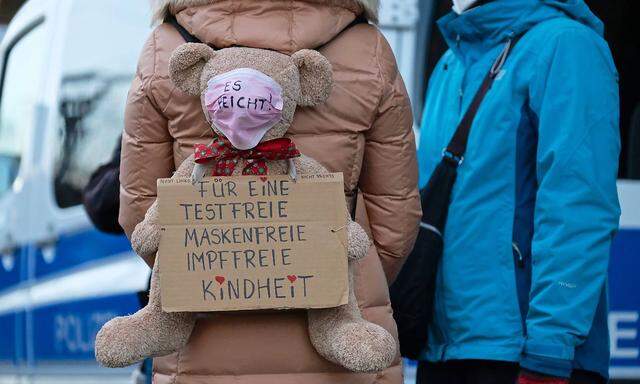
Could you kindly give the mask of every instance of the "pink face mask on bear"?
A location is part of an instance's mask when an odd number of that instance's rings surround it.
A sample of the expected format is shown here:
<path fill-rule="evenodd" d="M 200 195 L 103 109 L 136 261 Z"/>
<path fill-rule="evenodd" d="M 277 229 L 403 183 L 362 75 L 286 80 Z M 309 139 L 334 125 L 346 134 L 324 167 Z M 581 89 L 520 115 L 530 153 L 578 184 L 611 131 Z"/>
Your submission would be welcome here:
<path fill-rule="evenodd" d="M 240 68 L 217 76 L 209 80 L 207 89 L 205 93 L 204 102 L 210 122 L 218 128 L 235 148 L 242 150 L 254 148 L 261 140 L 269 129 L 279 122 L 282 116 L 283 103 L 282 88 L 270 77 L 257 70 L 246 68 Z"/>

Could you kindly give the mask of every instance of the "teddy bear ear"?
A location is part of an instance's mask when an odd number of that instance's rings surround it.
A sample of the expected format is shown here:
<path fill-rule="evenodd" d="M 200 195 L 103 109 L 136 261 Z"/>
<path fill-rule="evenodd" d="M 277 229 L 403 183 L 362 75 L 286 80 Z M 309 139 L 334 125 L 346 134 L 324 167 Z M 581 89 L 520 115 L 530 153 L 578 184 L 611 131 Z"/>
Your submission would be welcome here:
<path fill-rule="evenodd" d="M 333 76 L 331 64 L 325 57 L 315 50 L 304 49 L 294 53 L 291 57 L 299 72 L 300 86 L 300 98 L 297 103 L 302 106 L 316 106 L 323 103 L 328 99 L 332 89 L 333 81 Z"/>
<path fill-rule="evenodd" d="M 171 79 L 175 86 L 184 92 L 193 96 L 199 96 L 202 91 L 200 81 L 205 64 L 214 57 L 215 53 L 213 49 L 208 45 L 199 43 L 187 43 L 178 47 L 173 53 L 170 59 L 169 66 L 169 74 Z"/>

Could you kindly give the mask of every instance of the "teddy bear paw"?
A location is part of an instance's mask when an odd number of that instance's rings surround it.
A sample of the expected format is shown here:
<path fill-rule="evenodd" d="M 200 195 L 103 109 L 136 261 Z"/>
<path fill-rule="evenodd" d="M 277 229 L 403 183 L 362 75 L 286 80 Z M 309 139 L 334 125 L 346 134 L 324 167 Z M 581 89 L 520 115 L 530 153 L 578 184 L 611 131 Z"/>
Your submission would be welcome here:
<path fill-rule="evenodd" d="M 362 227 L 357 223 L 352 220 L 347 226 L 348 242 L 347 253 L 348 251 L 348 258 L 351 260 L 357 260 L 361 259 L 365 257 L 371 245 L 371 242 L 368 236 Z"/>
<path fill-rule="evenodd" d="M 141 257 L 146 259 L 154 256 L 159 248 L 161 228 L 155 224 L 147 224 L 143 222 L 136 227 L 131 237 L 131 244 L 134 252 Z"/>
<path fill-rule="evenodd" d="M 175 317 L 171 320 L 160 323 L 156 323 L 151 327 L 144 325 L 141 318 L 136 318 L 132 316 L 120 317 L 115 318 L 106 323 L 98 333 L 95 340 L 95 352 L 96 360 L 103 366 L 111 368 L 125 367 L 150 357 L 164 356 L 181 349 L 187 342 L 193 328 L 193 321 L 187 318 Z"/>
<path fill-rule="evenodd" d="M 393 362 L 397 353 L 396 340 L 383 328 L 373 323 L 357 321 L 340 325 L 332 330 L 332 334 L 321 341 L 314 343 L 319 353 L 329 360 L 353 372 L 366 373 L 379 372 L 389 367 Z"/>

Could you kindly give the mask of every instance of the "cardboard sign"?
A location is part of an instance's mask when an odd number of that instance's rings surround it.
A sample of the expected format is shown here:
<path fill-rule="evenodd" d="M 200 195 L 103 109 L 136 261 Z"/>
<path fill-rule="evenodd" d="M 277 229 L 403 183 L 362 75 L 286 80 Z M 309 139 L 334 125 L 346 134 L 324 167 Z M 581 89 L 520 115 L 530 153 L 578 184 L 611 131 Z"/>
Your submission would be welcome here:
<path fill-rule="evenodd" d="M 346 244 L 346 204 L 344 196 L 342 173 L 318 175 L 299 175 L 296 183 L 287 176 L 271 176 L 267 177 L 247 176 L 207 178 L 193 186 L 188 179 L 158 179 L 158 197 L 160 224 L 163 230 L 159 250 L 161 296 L 163 310 L 170 312 L 193 312 L 301 308 L 327 308 L 346 304 L 348 299 L 348 286 Z"/>

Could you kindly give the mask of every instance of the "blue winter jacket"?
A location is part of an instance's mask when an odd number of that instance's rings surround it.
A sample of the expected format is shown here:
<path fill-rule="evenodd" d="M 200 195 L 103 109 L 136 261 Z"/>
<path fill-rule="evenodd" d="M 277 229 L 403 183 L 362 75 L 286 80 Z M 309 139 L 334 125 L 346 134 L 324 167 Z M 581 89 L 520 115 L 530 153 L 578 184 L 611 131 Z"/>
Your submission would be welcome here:
<path fill-rule="evenodd" d="M 430 341 L 423 358 L 433 361 L 460 359 L 486 359 L 519 362 L 526 369 L 567 378 L 574 367 L 597 372 L 607 378 L 609 361 L 606 280 L 611 240 L 617 229 L 619 216 L 616 183 L 619 149 L 619 106 L 617 74 L 609 49 L 603 38 L 603 25 L 581 0 L 496 0 L 458 15 L 451 13 L 438 22 L 450 49 L 440 61 L 430 80 L 421 131 L 419 154 L 421 186 L 425 185 L 487 71 L 509 38 L 524 33 L 479 110 L 470 135 L 468 149 L 453 192 L 444 238 L 445 247 L 437 284 L 434 324 L 430 328 Z"/>

